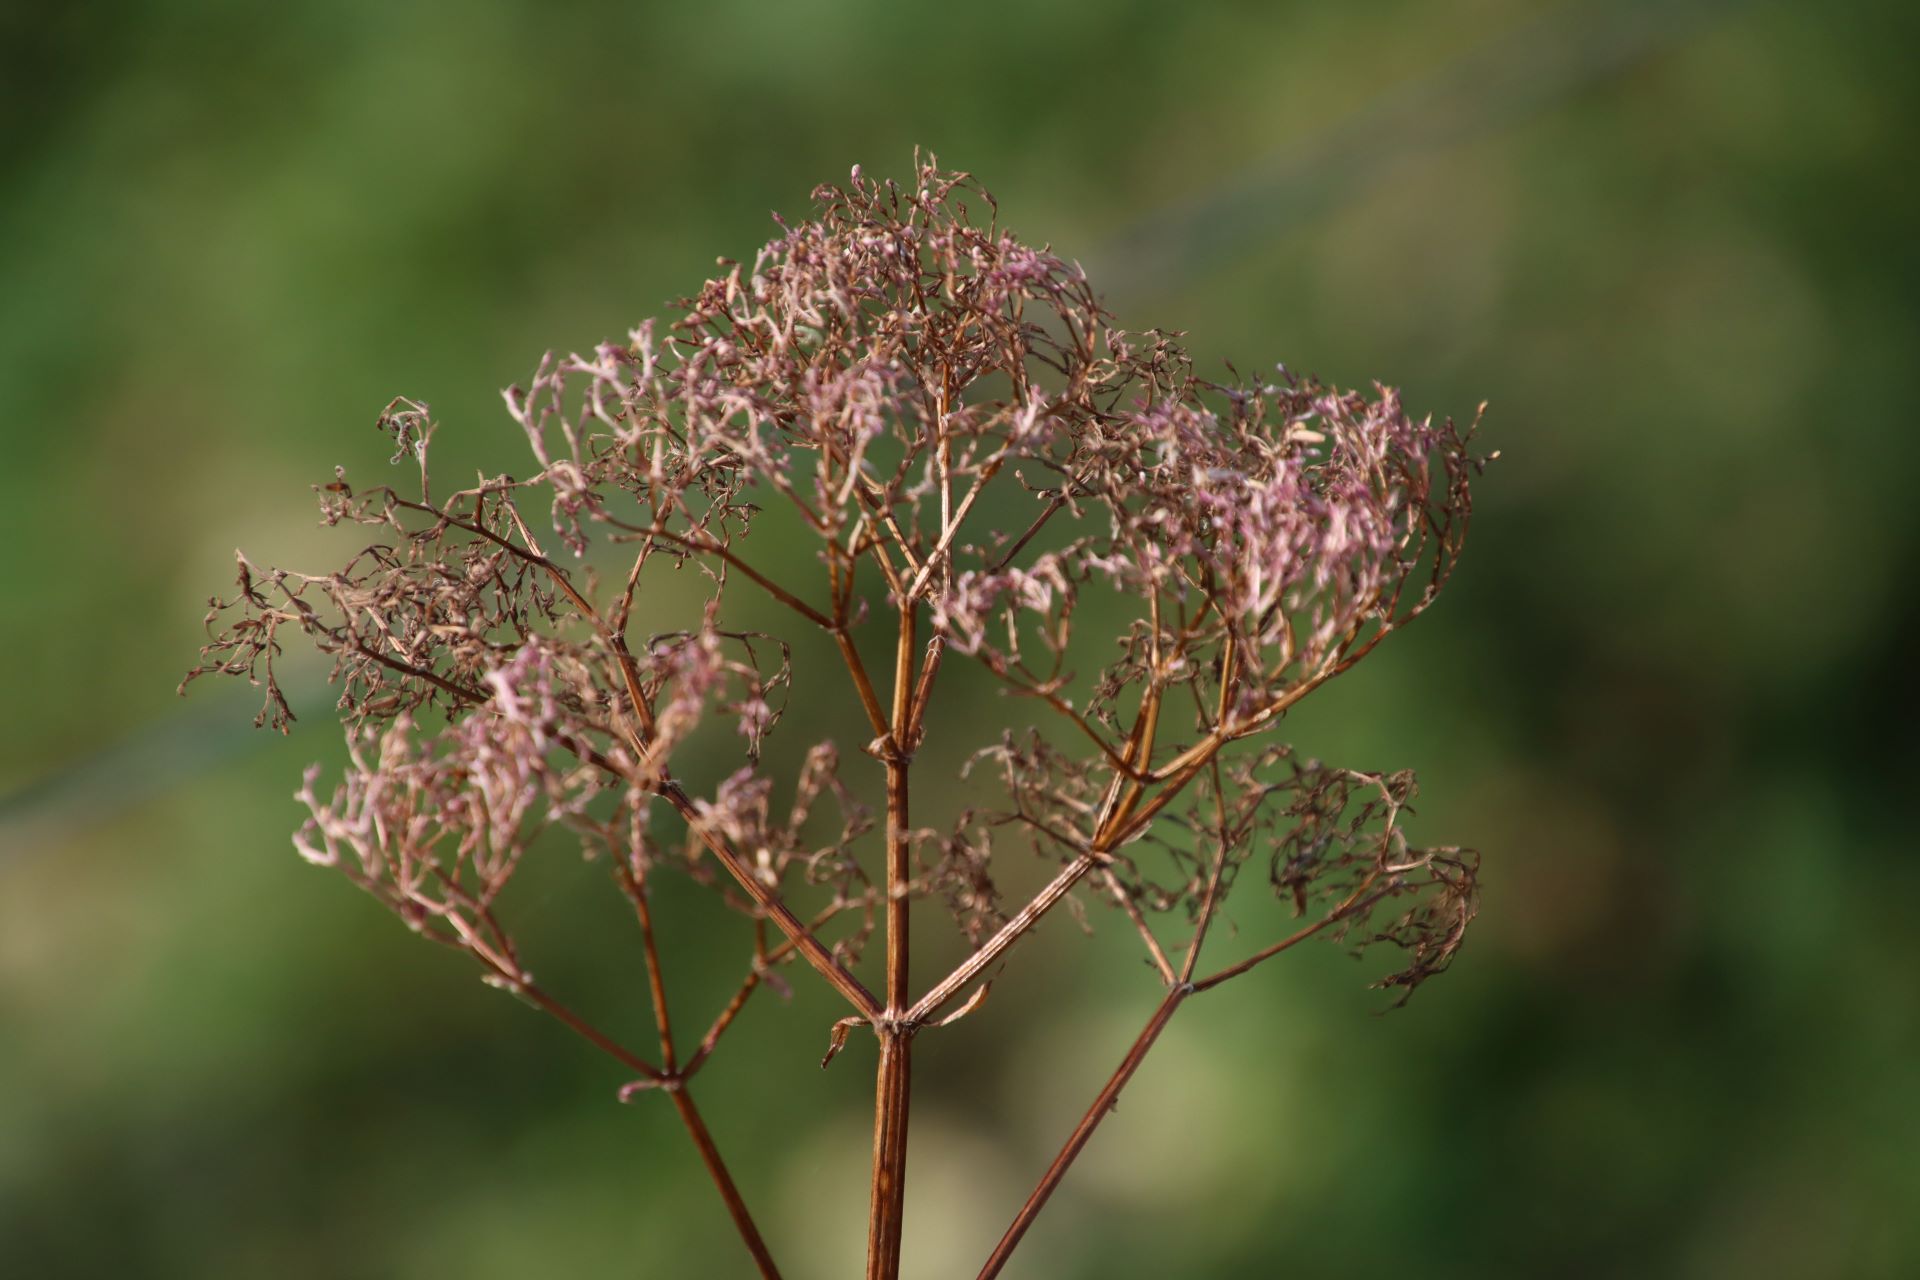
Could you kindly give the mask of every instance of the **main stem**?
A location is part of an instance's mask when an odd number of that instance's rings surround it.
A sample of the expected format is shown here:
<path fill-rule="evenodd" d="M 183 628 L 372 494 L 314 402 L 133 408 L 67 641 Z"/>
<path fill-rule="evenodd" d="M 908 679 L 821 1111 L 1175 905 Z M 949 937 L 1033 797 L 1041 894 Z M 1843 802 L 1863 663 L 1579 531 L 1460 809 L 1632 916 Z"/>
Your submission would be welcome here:
<path fill-rule="evenodd" d="M 880 1033 L 877 1079 L 867 1275 L 869 1280 L 896 1280 L 899 1273 L 902 1236 L 904 1183 L 910 1089 L 910 1034 L 889 1029 Z"/>
<path fill-rule="evenodd" d="M 910 1087 L 910 1056 L 912 1029 L 904 1017 L 909 1000 L 910 765 L 908 731 L 913 701 L 916 607 L 910 599 L 901 601 L 891 723 L 885 750 L 887 777 L 886 882 L 887 983 L 885 1012 L 876 1025 L 879 1049 L 875 1096 L 875 1119 L 869 1229 L 867 1280 L 896 1280 L 900 1267 Z"/>

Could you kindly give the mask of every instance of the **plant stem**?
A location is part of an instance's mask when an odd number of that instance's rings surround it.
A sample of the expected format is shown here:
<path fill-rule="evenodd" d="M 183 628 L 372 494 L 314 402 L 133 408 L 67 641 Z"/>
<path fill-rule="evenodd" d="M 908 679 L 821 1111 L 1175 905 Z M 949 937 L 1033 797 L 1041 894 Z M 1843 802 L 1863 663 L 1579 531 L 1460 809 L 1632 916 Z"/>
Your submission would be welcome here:
<path fill-rule="evenodd" d="M 879 1033 L 879 1062 L 877 1075 L 867 1274 L 868 1280 L 896 1280 L 899 1273 L 903 1218 L 905 1164 L 910 1093 L 910 1032 L 888 1027 Z"/>
<path fill-rule="evenodd" d="M 1100 856 L 1088 852 L 1069 863 L 985 943 L 924 995 L 909 1012 L 910 1021 L 923 1022 L 958 995 L 974 979 L 991 966 L 996 959 L 1030 930 L 1036 922 L 1069 893 L 1082 877 L 1100 864 Z"/>
<path fill-rule="evenodd" d="M 677 1057 L 653 924 L 647 884 L 637 876 L 629 874 L 630 894 L 642 931 L 645 965 L 656 1024 L 661 1045 L 663 1067 L 668 1074 L 678 1074 Z"/>
<path fill-rule="evenodd" d="M 1169 991 L 1018 1213 L 978 1276 L 978 1280 L 994 1280 L 1102 1120 L 1112 1110 L 1121 1091 L 1134 1074 L 1181 1003 L 1189 996 L 1215 987 L 1288 950 L 1348 916 L 1363 911 L 1394 890 L 1390 887 L 1369 893 L 1374 881 L 1370 877 L 1327 915 L 1244 960 L 1197 982 L 1190 980 L 1207 923 L 1217 903 L 1218 863 L 1208 889 L 1197 931 L 1182 965 L 1182 979 L 1170 987 Z"/>
<path fill-rule="evenodd" d="M 760 1273 L 764 1280 L 780 1280 L 779 1272 L 702 1119 L 684 1085 L 680 1084 L 668 1092 Z"/>
<path fill-rule="evenodd" d="M 633 905 L 642 931 L 644 957 L 654 1015 L 660 1040 L 664 1066 L 663 1083 L 746 1246 L 765 1280 L 779 1280 L 778 1270 L 710 1134 L 686 1089 L 686 1072 L 679 1067 L 655 933 L 647 882 L 633 869 L 622 867 L 616 872 Z"/>
<path fill-rule="evenodd" d="M 893 747 L 887 758 L 887 892 L 886 915 L 887 941 L 887 1013 L 897 1019 L 908 1004 L 909 949 L 910 763 L 905 742 L 912 701 L 916 607 L 910 602 L 902 602 L 892 714 Z"/>
<path fill-rule="evenodd" d="M 1368 894 L 1376 877 L 1371 876 L 1345 900 L 1325 916 L 1249 957 L 1191 984 L 1195 992 L 1208 990 L 1242 974 L 1353 914 L 1361 913 L 1396 890 L 1398 886 L 1392 883 L 1386 888 Z"/>
<path fill-rule="evenodd" d="M 867 1273 L 870 1280 L 896 1280 L 900 1263 L 910 1087 L 911 1026 L 903 1018 L 909 996 L 910 761 L 905 744 L 913 705 L 916 607 L 910 600 L 901 600 L 890 735 L 887 753 L 886 904 L 887 965 L 886 1010 L 876 1029 L 879 1038 Z"/>
<path fill-rule="evenodd" d="M 660 1085 L 662 1091 L 669 1094 L 764 1280 L 780 1280 L 779 1273 L 710 1134 L 685 1089 L 684 1075 L 656 1068 L 530 982 L 516 979 L 517 989 L 530 1002 L 621 1063 Z M 496 963 L 488 966 L 508 977 Z M 669 1047 L 668 1060 L 673 1058 Z"/>
<path fill-rule="evenodd" d="M 702 841 L 766 915 L 794 944 L 799 953 L 837 990 L 841 992 L 862 1016 L 871 1018 L 880 1012 L 879 1002 L 740 857 L 723 835 L 704 821 L 696 807 L 676 781 L 663 781 L 658 791 L 686 821 L 691 831 Z"/>
<path fill-rule="evenodd" d="M 1193 988 L 1183 984 L 1172 987 L 1108 1081 L 1017 1214 L 979 1274 L 978 1280 L 994 1280 L 1069 1168 L 1086 1145 L 1098 1125 L 1113 1108 L 1120 1093 L 1140 1065 L 1174 1013 Z"/>

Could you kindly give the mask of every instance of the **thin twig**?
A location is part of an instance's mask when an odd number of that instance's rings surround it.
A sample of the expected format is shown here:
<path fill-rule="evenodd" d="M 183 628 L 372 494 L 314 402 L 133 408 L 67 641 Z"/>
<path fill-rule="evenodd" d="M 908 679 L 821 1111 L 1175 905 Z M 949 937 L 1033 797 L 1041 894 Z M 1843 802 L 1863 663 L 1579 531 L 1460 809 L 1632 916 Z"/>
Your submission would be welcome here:
<path fill-rule="evenodd" d="M 1192 988 L 1178 984 L 1169 991 L 1065 1143 L 1019 1211 L 979 1273 L 978 1280 L 991 1280 L 998 1276 L 1015 1249 L 1099 1124 L 1112 1111 L 1120 1094 Z"/>
<path fill-rule="evenodd" d="M 780 1280 L 780 1274 L 735 1184 L 687 1090 L 682 1083 L 668 1092 L 704 1163 L 719 1190 L 731 1217 L 764 1280 Z"/>
<path fill-rule="evenodd" d="M 876 1018 L 883 1012 L 879 1001 L 813 934 L 732 848 L 727 839 L 704 821 L 694 804 L 677 782 L 667 781 L 658 791 L 677 810 L 692 830 L 781 931 L 793 941 L 798 952 L 866 1018 Z"/>

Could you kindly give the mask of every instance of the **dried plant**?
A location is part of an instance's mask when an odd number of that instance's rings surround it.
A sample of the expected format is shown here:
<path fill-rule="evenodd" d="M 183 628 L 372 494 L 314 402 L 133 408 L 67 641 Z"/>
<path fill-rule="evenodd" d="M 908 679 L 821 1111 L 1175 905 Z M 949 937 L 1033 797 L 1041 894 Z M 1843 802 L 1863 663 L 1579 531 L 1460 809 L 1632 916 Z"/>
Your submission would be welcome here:
<path fill-rule="evenodd" d="M 425 404 L 396 399 L 378 419 L 419 486 L 354 488 L 342 473 L 318 490 L 325 524 L 360 526 L 369 542 L 333 573 L 240 568 L 237 595 L 214 602 L 199 674 L 243 675 L 266 691 L 260 722 L 289 726 L 274 664 L 290 634 L 332 656 L 352 762 L 331 793 L 308 772 L 298 851 L 372 893 L 418 933 L 473 956 L 485 974 L 607 1052 L 676 1107 L 762 1274 L 778 1274 L 688 1089 L 754 990 L 801 962 L 847 1001 L 827 1058 L 860 1026 L 878 1040 L 868 1276 L 897 1275 L 914 1038 L 976 1007 L 1014 945 L 1065 900 L 1111 903 L 1138 932 L 1165 996 L 979 1273 L 995 1275 L 1179 1005 L 1317 934 L 1401 952 L 1387 985 L 1407 992 L 1448 965 L 1475 910 L 1473 854 L 1407 842 L 1413 776 L 1330 769 L 1270 740 L 1288 710 L 1428 607 L 1452 571 L 1468 525 L 1471 432 L 1408 417 L 1394 392 L 1342 393 L 1291 375 L 1216 383 L 1198 378 L 1172 334 L 1115 329 L 1080 269 L 999 229 L 994 201 L 968 178 L 926 162 L 909 188 L 862 178 L 814 192 L 819 212 L 706 284 L 664 332 L 650 322 L 587 356 L 543 359 L 528 387 L 504 393 L 539 469 L 439 492 L 428 464 L 435 422 Z M 655 1056 L 622 1046 L 534 982 L 499 900 L 540 832 L 559 826 L 602 855 L 636 916 L 660 1041 Z M 671 1022 L 652 915 L 655 877 L 678 872 L 711 887 L 752 921 L 753 954 L 738 991 L 691 1050 Z M 788 646 L 737 623 L 736 591 L 758 594 L 831 639 L 871 738 L 851 762 L 831 741 L 812 744 L 795 779 L 778 785 L 759 761 L 793 680 Z M 973 753 L 964 779 L 943 784 L 969 801 L 950 829 L 916 827 L 911 812 L 916 752 L 939 730 L 926 716 L 941 671 L 966 660 L 1036 710 Z M 1224 968 L 1201 968 L 1202 944 L 1250 860 L 1303 924 Z M 928 901 L 947 907 L 971 954 L 924 991 L 909 987 L 910 925 Z M 742 763 L 714 787 L 689 788 L 675 755 L 705 725 L 719 725 Z M 775 568 L 750 535 L 768 520 L 811 550 L 818 577 Z M 651 631 L 664 573 L 699 572 L 705 604 Z M 1007 857 L 1036 854 L 1055 870 L 1025 902 L 1002 896 Z M 884 776 L 884 819 L 876 821 L 847 780 L 856 765 Z M 875 986 L 860 975 L 863 945 L 877 928 L 885 945 Z M 890 671 L 856 641 L 878 626 L 889 632 Z"/>

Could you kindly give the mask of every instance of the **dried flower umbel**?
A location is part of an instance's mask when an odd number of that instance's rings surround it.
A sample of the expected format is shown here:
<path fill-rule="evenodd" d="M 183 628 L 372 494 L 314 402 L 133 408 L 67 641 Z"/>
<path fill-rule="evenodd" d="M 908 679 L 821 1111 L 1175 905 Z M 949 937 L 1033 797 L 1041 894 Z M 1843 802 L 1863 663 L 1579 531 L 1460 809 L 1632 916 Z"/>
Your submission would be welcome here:
<path fill-rule="evenodd" d="M 352 754 L 345 780 L 328 794 L 311 770 L 299 795 L 312 814 L 294 841 L 309 862 L 339 870 L 424 936 L 469 954 L 502 985 L 611 1054 L 677 1108 L 762 1274 L 777 1270 L 692 1101 L 688 1085 L 754 991 L 800 960 L 852 1007 L 829 1043 L 864 1025 L 879 1042 L 868 1276 L 897 1275 L 913 1040 L 976 1006 L 1015 942 L 1072 895 L 1115 904 L 1140 935 L 1165 997 L 979 1274 L 994 1276 L 1180 1003 L 1317 934 L 1401 951 L 1387 985 L 1409 990 L 1447 965 L 1475 911 L 1473 854 L 1407 842 L 1412 776 L 1329 769 L 1270 741 L 1287 710 L 1431 605 L 1452 570 L 1469 522 L 1470 432 L 1408 417 L 1394 392 L 1342 393 L 1293 377 L 1223 384 L 1199 380 L 1171 334 L 1113 329 L 1080 269 L 1001 230 L 987 193 L 928 162 L 908 188 L 862 178 L 815 191 L 819 212 L 705 285 L 664 333 L 651 322 L 585 356 L 549 357 L 505 403 L 533 449 L 538 473 L 437 493 L 427 462 L 434 423 L 425 404 L 396 399 L 378 421 L 419 475 L 418 489 L 319 487 L 324 522 L 363 527 L 372 541 L 330 574 L 260 571 L 241 557 L 238 594 L 214 603 L 201 667 L 265 686 L 261 723 L 292 720 L 273 667 L 290 633 L 331 655 Z M 536 835 L 561 826 L 603 854 L 637 919 L 659 1034 L 657 1057 L 621 1046 L 534 982 L 498 902 Z M 671 871 L 707 883 L 752 920 L 753 955 L 738 992 L 691 1051 L 670 1022 L 649 889 Z M 777 783 L 759 764 L 791 683 L 789 648 L 776 637 L 729 625 L 735 592 L 759 593 L 832 640 L 872 738 L 859 752 L 814 743 L 794 779 Z M 987 794 L 946 831 L 916 827 L 910 815 L 916 751 L 940 729 L 926 715 L 941 670 L 968 660 L 1040 711 L 974 753 L 964 787 Z M 1223 969 L 1199 965 L 1210 924 L 1250 862 L 1304 923 Z M 926 901 L 945 904 L 972 954 L 924 991 L 909 988 L 909 926 Z M 676 749 L 714 721 L 736 733 L 741 767 L 701 795 L 675 775 Z M 809 579 L 768 569 L 750 533 L 775 512 L 805 535 L 820 569 Z M 703 570 L 705 606 L 650 635 L 649 593 L 669 566 Z M 1000 858 L 1033 851 L 1058 870 L 1031 900 L 1009 903 L 995 885 Z M 857 766 L 884 774 L 885 817 L 876 821 L 842 776 Z M 880 663 L 855 640 L 868 616 L 895 620 Z M 879 981 L 860 976 L 861 947 L 877 928 L 885 941 Z M 589 549 L 620 560 L 604 584 L 579 560 Z M 1083 619 L 1118 616 L 1125 625 L 1083 643 Z"/>

